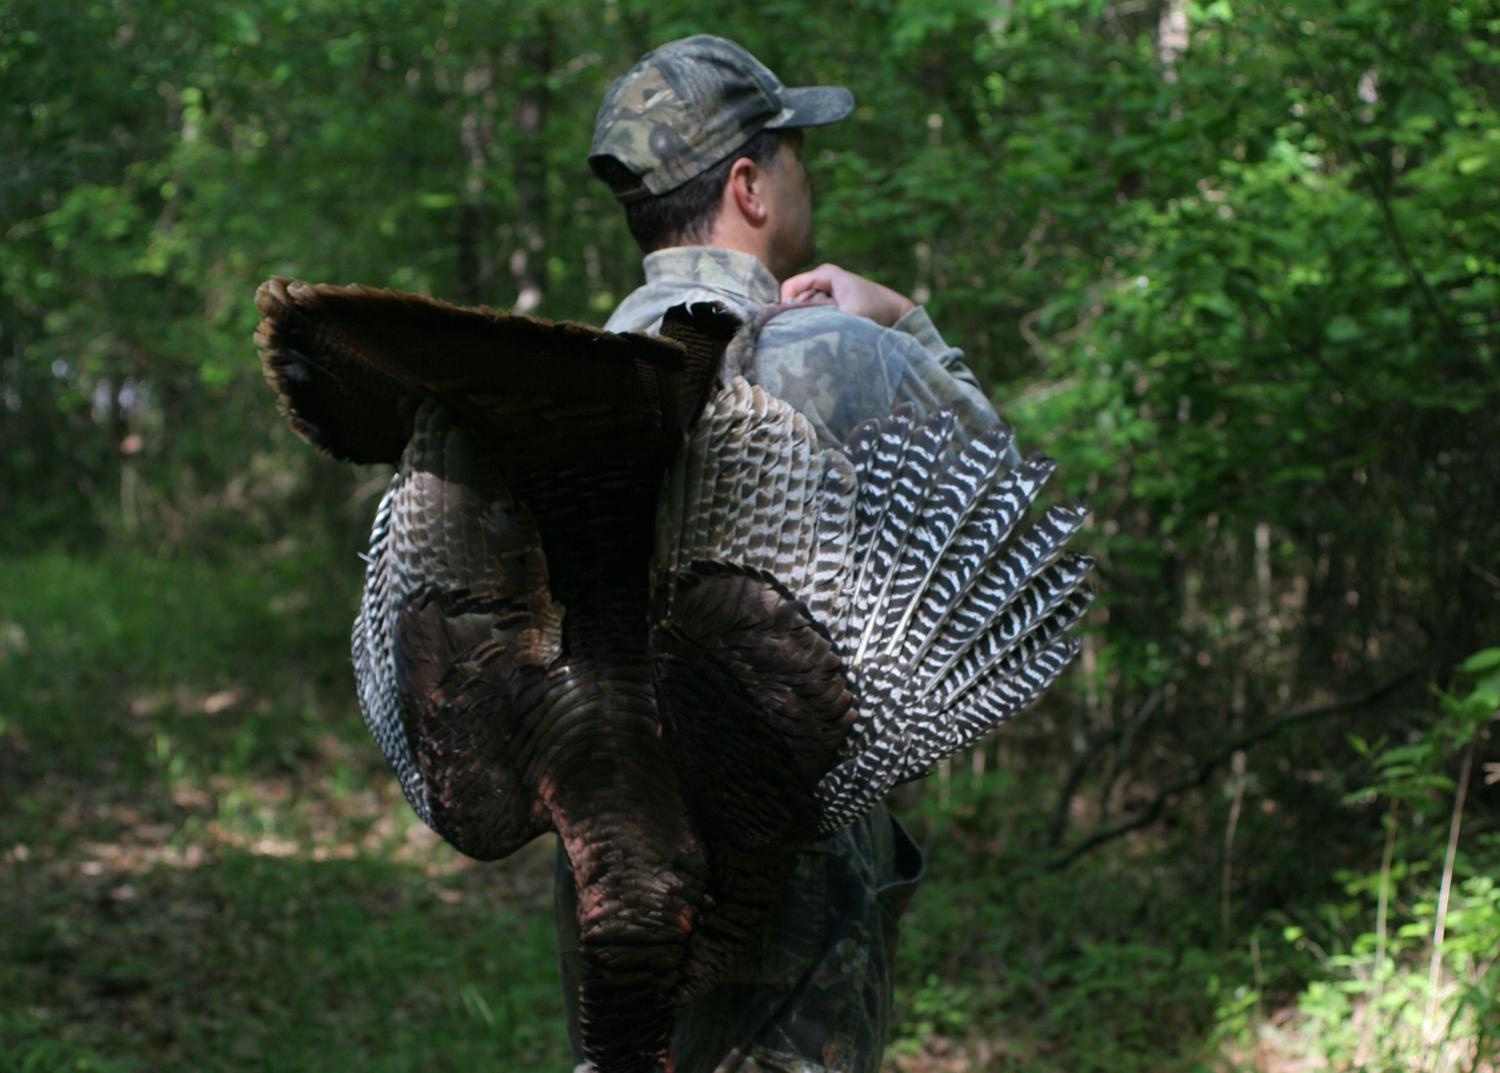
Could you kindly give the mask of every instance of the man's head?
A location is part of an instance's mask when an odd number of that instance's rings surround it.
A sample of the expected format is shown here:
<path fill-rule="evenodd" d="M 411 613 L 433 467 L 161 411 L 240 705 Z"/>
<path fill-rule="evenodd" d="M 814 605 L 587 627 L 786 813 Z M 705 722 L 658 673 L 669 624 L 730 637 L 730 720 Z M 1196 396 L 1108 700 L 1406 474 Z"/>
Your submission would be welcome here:
<path fill-rule="evenodd" d="M 841 87 L 784 88 L 775 75 L 740 46 L 718 37 L 700 35 L 669 43 L 649 53 L 612 85 L 598 113 L 589 164 L 625 207 L 630 230 L 645 251 L 685 244 L 721 245 L 753 252 L 779 277 L 811 257 L 810 189 L 801 159 L 802 128 L 836 122 L 853 110 L 853 95 Z"/>

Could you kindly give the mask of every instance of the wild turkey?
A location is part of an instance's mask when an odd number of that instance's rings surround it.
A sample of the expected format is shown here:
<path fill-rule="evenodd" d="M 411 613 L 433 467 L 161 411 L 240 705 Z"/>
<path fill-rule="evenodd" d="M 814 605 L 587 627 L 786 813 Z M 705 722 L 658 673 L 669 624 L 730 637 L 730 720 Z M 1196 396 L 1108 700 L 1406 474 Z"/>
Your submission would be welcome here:
<path fill-rule="evenodd" d="M 793 855 L 1035 700 L 1077 650 L 1069 631 L 1088 604 L 1088 559 L 1060 551 L 1084 517 L 1082 509 L 1055 506 L 1024 529 L 1020 522 L 1053 464 L 1037 456 L 1006 472 L 1009 433 L 999 430 L 959 443 L 948 414 L 917 422 L 909 409 L 861 427 L 842 451 L 820 447 L 801 414 L 735 375 L 738 320 L 714 306 L 672 310 L 658 339 L 455 307 L 413 295 L 270 280 L 257 293 L 263 366 L 294 429 L 337 458 L 398 467 L 377 511 L 352 649 L 363 713 L 417 814 L 460 851 L 480 859 L 501 858 L 548 829 L 560 834 L 577 884 L 583 965 L 579 1002 L 586 1055 L 599 1073 L 642 1073 L 663 1067 L 675 1007 L 713 983 L 763 926 Z"/>

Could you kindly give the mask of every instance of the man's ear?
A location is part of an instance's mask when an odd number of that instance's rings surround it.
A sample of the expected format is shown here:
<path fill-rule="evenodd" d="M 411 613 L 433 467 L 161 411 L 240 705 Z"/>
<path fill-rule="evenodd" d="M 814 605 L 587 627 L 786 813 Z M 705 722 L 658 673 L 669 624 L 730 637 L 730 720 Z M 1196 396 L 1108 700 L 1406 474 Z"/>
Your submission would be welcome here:
<path fill-rule="evenodd" d="M 753 226 L 759 227 L 766 222 L 768 207 L 764 199 L 765 187 L 765 171 L 750 157 L 739 157 L 731 166 L 725 189 L 725 199 L 731 199 L 740 216 Z"/>

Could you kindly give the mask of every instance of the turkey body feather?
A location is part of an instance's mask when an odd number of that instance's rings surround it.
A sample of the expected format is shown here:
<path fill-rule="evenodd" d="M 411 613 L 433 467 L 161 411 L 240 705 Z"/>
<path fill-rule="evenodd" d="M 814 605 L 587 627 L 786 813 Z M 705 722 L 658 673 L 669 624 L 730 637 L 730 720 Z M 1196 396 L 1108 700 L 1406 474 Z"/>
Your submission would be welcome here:
<path fill-rule="evenodd" d="M 459 850 L 482 859 L 501 858 L 548 829 L 560 834 L 578 891 L 582 965 L 580 1012 L 586 1057 L 600 1073 L 660 1070 L 676 1007 L 713 983 L 759 936 L 796 852 L 865 813 L 897 782 L 918 776 L 1037 698 L 1077 650 L 1069 631 L 1086 608 L 1088 559 L 1062 552 L 1084 512 L 1056 506 L 1027 525 L 1026 513 L 1051 467 L 1039 458 L 1005 472 L 1008 433 L 999 430 L 963 443 L 943 413 L 919 422 L 907 409 L 861 427 L 842 451 L 821 445 L 800 413 L 720 368 L 739 321 L 713 306 L 671 311 L 660 338 L 621 336 L 362 288 L 338 288 L 271 279 L 256 295 L 263 318 L 257 337 L 268 379 L 298 434 L 337 457 L 397 466 L 376 516 L 352 650 L 362 711 L 416 813 Z"/>

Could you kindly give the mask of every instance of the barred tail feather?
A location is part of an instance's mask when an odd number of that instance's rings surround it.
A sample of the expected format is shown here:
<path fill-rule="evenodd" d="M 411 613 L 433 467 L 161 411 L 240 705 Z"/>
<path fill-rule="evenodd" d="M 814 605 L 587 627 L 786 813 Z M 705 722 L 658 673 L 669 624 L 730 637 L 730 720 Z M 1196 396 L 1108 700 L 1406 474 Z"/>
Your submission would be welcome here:
<path fill-rule="evenodd" d="M 914 429 L 904 448 L 901 464 L 895 472 L 884 516 L 865 561 L 872 567 L 865 574 L 865 587 L 855 597 L 864 623 L 854 658 L 859 660 L 879 636 L 883 636 L 899 612 L 893 587 L 909 558 L 921 562 L 926 548 L 909 546 L 922 535 L 924 521 L 936 511 L 931 501 L 941 461 L 955 424 L 952 414 L 945 412 Z"/>
<path fill-rule="evenodd" d="M 902 616 L 890 629 L 892 652 L 902 637 L 930 635 L 941 616 L 941 609 L 958 596 L 982 560 L 983 546 L 968 548 L 954 545 L 968 521 L 981 504 L 984 490 L 994 479 L 1005 458 L 1012 437 L 1008 430 L 1001 426 L 976 437 L 966 449 L 951 459 L 951 467 L 940 473 L 921 525 L 912 536 L 912 546 L 922 553 L 906 555 L 892 587 L 892 605 Z M 918 613 L 928 611 L 926 618 L 915 621 L 916 630 L 909 632 Z M 920 598 L 931 589 L 936 597 Z M 908 659 L 916 654 L 907 649 Z"/>
<path fill-rule="evenodd" d="M 363 719 L 392 766 L 407 802 L 425 823 L 431 824 L 431 814 L 415 758 L 404 732 L 395 680 L 396 660 L 394 646 L 397 590 L 401 581 L 392 576 L 393 564 L 386 550 L 391 537 L 392 514 L 404 481 L 398 473 L 381 497 L 374 522 L 370 550 L 367 556 L 364 593 L 353 628 L 351 638 L 352 660 Z"/>
<path fill-rule="evenodd" d="M 1068 632 L 1092 599 L 1083 582 L 1093 563 L 1084 556 L 1062 554 L 1066 543 L 1082 524 L 1086 513 L 1081 507 L 1053 507 L 1025 529 L 1019 526 L 1055 465 L 1040 455 L 1004 472 L 1011 437 L 999 430 L 956 445 L 951 418 L 943 414 L 915 426 L 909 413 L 898 413 L 892 420 L 859 430 L 849 447 L 857 482 L 849 573 L 854 577 L 848 613 L 832 627 L 833 636 L 852 662 L 851 683 L 861 715 L 844 743 L 839 762 L 818 785 L 823 831 L 835 830 L 878 801 L 896 782 L 922 775 L 940 759 L 971 744 L 1040 697 L 1079 648 Z"/>
<path fill-rule="evenodd" d="M 1034 525 L 991 550 L 983 568 L 956 604 L 935 612 L 934 625 L 924 634 L 912 630 L 902 645 L 903 655 L 919 670 L 914 673 L 923 683 L 923 694 L 939 689 L 961 661 L 970 657 L 979 639 L 1010 622 L 1017 627 L 1008 633 L 1013 640 L 1035 619 L 1024 616 L 1027 608 L 1043 613 L 1066 596 L 1085 576 L 1093 562 L 1070 559 L 1082 568 L 1062 572 L 1056 580 L 1042 576 L 1058 559 L 1065 543 L 1087 518 L 1082 508 L 1053 507 Z"/>
<path fill-rule="evenodd" d="M 898 773 L 907 767 L 906 759 L 911 743 L 912 726 L 904 710 L 904 686 L 899 666 L 892 660 L 879 656 L 861 668 L 864 684 L 859 702 L 860 713 L 840 752 L 840 762 L 833 766 L 816 786 L 819 821 L 817 834 L 824 837 L 847 825 L 878 803 L 898 780 Z"/>
<path fill-rule="evenodd" d="M 1080 643 L 1077 638 L 1063 637 L 1039 648 L 1024 659 L 1014 658 L 997 667 L 984 689 L 975 691 L 966 703 L 939 721 L 922 726 L 927 733 L 904 754 L 904 767 L 897 777 L 898 782 L 924 775 L 941 760 L 975 743 L 1011 716 L 1026 709 L 1041 696 L 1076 654 Z"/>
<path fill-rule="evenodd" d="M 957 627 L 939 628 L 950 619 L 970 623 L 969 630 L 976 631 L 982 627 L 985 615 L 983 600 L 972 596 L 977 585 L 1003 583 L 994 578 L 997 549 L 1004 548 L 1035 496 L 1055 468 L 1055 463 L 1042 456 L 1034 456 L 993 482 L 981 493 L 980 501 L 953 540 L 945 559 L 934 566 L 930 587 L 931 597 L 921 605 L 916 626 L 906 637 L 904 645 L 908 658 L 939 666 L 961 651 L 974 634 Z"/>
<path fill-rule="evenodd" d="M 820 454 L 821 472 L 817 489 L 817 523 L 808 597 L 809 608 L 818 620 L 825 623 L 837 623 L 845 618 L 848 608 L 848 595 L 845 588 L 853 553 L 851 535 L 854 527 L 857 491 L 855 467 L 842 452 L 830 449 Z"/>
<path fill-rule="evenodd" d="M 818 527 L 813 509 L 817 502 L 818 486 L 824 472 L 822 454 L 813 454 L 816 435 L 802 415 L 797 413 L 792 424 L 794 435 L 807 444 L 807 464 L 789 470 L 782 503 L 771 507 L 773 518 L 779 519 L 779 528 L 775 534 L 774 560 L 785 566 L 784 582 L 792 592 L 805 593 L 811 588 L 814 563 L 814 550 Z"/>
<path fill-rule="evenodd" d="M 932 717 L 918 721 L 921 729 L 903 758 L 903 768 L 895 781 L 920 777 L 941 760 L 969 746 L 1038 699 L 1076 655 L 1082 642 L 1066 632 L 1090 601 L 1086 594 L 1080 594 L 1077 607 L 1071 602 L 984 669 L 963 691 L 940 704 L 923 705 Z"/>
<path fill-rule="evenodd" d="M 938 705 L 950 703 L 964 693 L 1015 646 L 1045 624 L 1056 609 L 1072 607 L 1068 602 L 1079 594 L 1083 580 L 1093 565 L 1092 560 L 1082 556 L 1066 556 L 1058 563 L 1026 579 L 1026 583 L 1015 591 L 1004 605 L 997 608 L 981 632 L 975 634 L 957 659 L 936 671 L 913 676 L 922 683 L 919 698 L 931 696 Z M 1086 600 L 1068 622 L 1075 620 L 1088 604 Z"/>
<path fill-rule="evenodd" d="M 848 632 L 856 636 L 862 635 L 870 610 L 870 577 L 886 565 L 872 551 L 876 546 L 893 494 L 898 470 L 903 460 L 913 421 L 913 408 L 905 405 L 896 407 L 891 417 L 881 422 L 871 422 L 856 429 L 846 448 L 854 468 L 858 491 L 854 519 L 853 546 L 857 549 Z"/>

